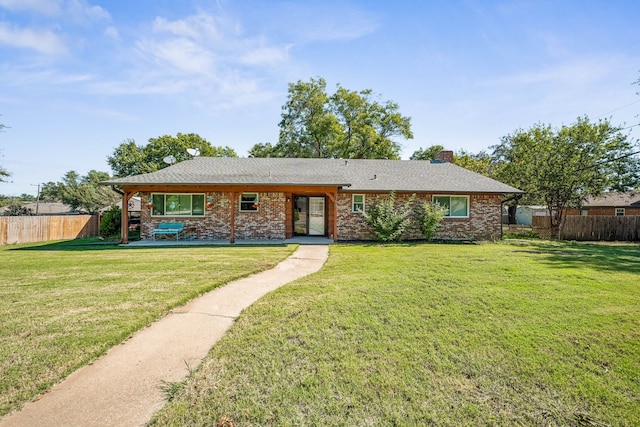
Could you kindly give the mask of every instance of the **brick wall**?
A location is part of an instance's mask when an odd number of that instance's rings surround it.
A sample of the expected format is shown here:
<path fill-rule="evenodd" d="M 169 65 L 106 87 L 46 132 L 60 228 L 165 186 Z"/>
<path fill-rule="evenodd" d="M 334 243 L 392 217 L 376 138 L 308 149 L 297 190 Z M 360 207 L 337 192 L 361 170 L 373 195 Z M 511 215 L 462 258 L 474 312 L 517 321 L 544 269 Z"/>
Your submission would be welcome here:
<path fill-rule="evenodd" d="M 614 216 L 616 208 L 612 207 L 593 207 L 588 209 L 588 215 L 609 216 Z M 632 208 L 624 207 L 624 215 L 629 216 L 640 215 L 640 208 Z"/>
<path fill-rule="evenodd" d="M 183 223 L 188 234 L 196 239 L 209 240 L 229 240 L 231 235 L 231 226 L 230 201 L 226 193 L 214 192 L 205 192 L 206 212 L 204 217 L 174 217 L 170 216 L 156 217 L 151 217 L 147 202 L 151 193 L 141 193 L 141 239 L 151 239 L 153 230 L 161 222 L 175 221 Z M 259 193 L 260 205 L 257 212 L 240 212 L 238 199 L 236 200 L 235 213 L 235 239 L 285 239 L 285 215 L 286 199 L 284 193 Z"/>
<path fill-rule="evenodd" d="M 470 210 L 469 218 L 445 218 L 440 229 L 434 239 L 453 240 L 495 240 L 501 238 L 501 195 L 479 194 L 469 196 Z M 352 195 L 347 193 L 340 193 L 337 200 L 338 208 L 338 239 L 343 241 L 354 240 L 371 240 L 375 239 L 373 232 L 365 222 L 362 213 L 352 213 Z M 403 238 L 407 240 L 423 239 L 419 226 L 415 224 L 407 230 Z M 365 208 L 383 198 L 387 198 L 389 194 L 365 194 Z M 431 201 L 432 194 L 417 194 L 413 205 L 418 206 Z M 396 207 L 402 207 L 412 194 L 396 194 Z M 415 213 L 411 216 L 415 218 Z"/>
<path fill-rule="evenodd" d="M 169 222 L 173 221 L 183 223 L 187 234 L 196 239 L 217 240 L 228 240 L 230 237 L 230 201 L 225 193 L 205 192 L 205 217 L 179 217 L 173 216 L 151 217 L 151 210 L 146 206 L 151 193 L 141 193 L 141 239 L 151 239 L 153 235 L 152 231 L 162 222 Z"/>
<path fill-rule="evenodd" d="M 184 223 L 188 234 L 196 239 L 211 240 L 229 240 L 231 233 L 230 201 L 226 193 L 216 192 L 205 192 L 206 212 L 205 217 L 151 217 L 147 202 L 151 193 L 141 193 L 141 238 L 151 240 L 153 230 L 160 222 L 173 221 Z M 500 213 L 500 195 L 470 195 L 470 218 L 445 218 L 435 239 L 452 240 L 492 240 L 499 239 L 501 235 Z M 240 212 L 237 199 L 235 208 L 235 239 L 286 239 L 287 209 L 286 194 L 277 192 L 259 193 L 260 206 L 257 212 Z M 374 240 L 375 236 L 364 220 L 362 213 L 352 213 L 352 195 L 348 193 L 339 193 L 337 199 L 337 218 L 338 240 L 344 241 L 355 240 Z M 403 238 L 407 240 L 418 240 L 424 237 L 415 221 L 413 226 L 407 230 Z M 365 208 L 375 202 L 388 197 L 388 193 L 382 194 L 365 194 Z M 432 194 L 418 194 L 413 205 L 418 206 L 431 201 Z M 412 194 L 402 193 L 396 195 L 397 205 L 401 206 L 410 198 Z"/>
<path fill-rule="evenodd" d="M 258 193 L 260 205 L 257 211 L 251 212 L 239 212 L 239 208 L 236 206 L 235 231 L 235 239 L 284 239 L 286 235 L 285 219 L 286 213 L 286 198 L 284 193 L 272 192 L 274 193 Z"/>

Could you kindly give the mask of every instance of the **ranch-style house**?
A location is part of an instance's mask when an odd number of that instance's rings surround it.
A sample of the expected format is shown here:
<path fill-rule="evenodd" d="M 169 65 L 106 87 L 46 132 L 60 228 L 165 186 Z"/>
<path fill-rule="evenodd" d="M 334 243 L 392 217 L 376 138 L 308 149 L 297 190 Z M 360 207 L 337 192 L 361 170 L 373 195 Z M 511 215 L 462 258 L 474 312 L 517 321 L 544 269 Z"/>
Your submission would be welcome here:
<path fill-rule="evenodd" d="M 128 243 L 127 210 L 129 199 L 135 195 L 141 197 L 141 239 L 151 239 L 161 223 L 177 223 L 184 228 L 186 238 L 208 240 L 226 240 L 232 243 L 240 239 L 289 239 L 295 236 L 323 236 L 336 242 L 375 239 L 372 231 L 363 219 L 363 213 L 374 203 L 394 191 L 398 204 L 403 203 L 415 193 L 415 204 L 437 203 L 446 208 L 446 215 L 436 238 L 448 240 L 492 240 L 501 238 L 501 217 L 502 197 L 522 191 L 450 163 L 451 152 L 444 152 L 440 161 L 286 158 L 227 158 L 197 157 L 177 163 L 155 172 L 108 180 L 102 184 L 116 186 L 123 194 L 123 212 L 122 243 Z M 413 229 L 404 234 L 405 239 L 422 239 L 421 230 Z"/>

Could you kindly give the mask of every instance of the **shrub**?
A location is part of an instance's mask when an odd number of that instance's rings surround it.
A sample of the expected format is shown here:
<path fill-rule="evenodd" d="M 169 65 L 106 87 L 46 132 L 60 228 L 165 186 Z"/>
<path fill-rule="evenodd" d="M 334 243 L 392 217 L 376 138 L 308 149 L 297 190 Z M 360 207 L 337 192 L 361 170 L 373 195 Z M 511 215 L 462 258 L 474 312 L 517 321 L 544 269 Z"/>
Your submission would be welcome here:
<path fill-rule="evenodd" d="M 432 240 L 440 226 L 445 215 L 445 208 L 437 204 L 425 203 L 423 206 L 421 211 L 418 216 L 418 221 L 420 225 L 422 233 L 427 240 Z"/>
<path fill-rule="evenodd" d="M 120 234 L 122 213 L 120 207 L 113 205 L 103 213 L 100 225 L 100 235 L 103 237 L 111 237 Z"/>
<path fill-rule="evenodd" d="M 10 216 L 30 216 L 34 214 L 31 209 L 24 206 L 18 201 L 14 199 L 8 204 L 6 209 L 3 215 Z"/>
<path fill-rule="evenodd" d="M 384 242 L 401 241 L 403 233 L 411 223 L 411 205 L 415 198 L 415 194 L 410 197 L 400 208 L 396 207 L 396 199 L 395 192 L 392 191 L 387 199 L 381 200 L 371 205 L 363 215 L 364 219 L 373 230 L 378 240 Z"/>

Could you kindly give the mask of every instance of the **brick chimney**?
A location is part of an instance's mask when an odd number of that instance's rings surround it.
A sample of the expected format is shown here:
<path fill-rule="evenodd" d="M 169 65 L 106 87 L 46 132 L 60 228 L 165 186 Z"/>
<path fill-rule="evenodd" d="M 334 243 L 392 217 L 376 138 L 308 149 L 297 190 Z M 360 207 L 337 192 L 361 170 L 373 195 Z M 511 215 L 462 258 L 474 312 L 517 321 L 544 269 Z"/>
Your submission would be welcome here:
<path fill-rule="evenodd" d="M 453 163 L 453 151 L 444 150 L 446 151 L 441 151 L 434 156 L 434 160 L 438 160 L 444 162 Z"/>

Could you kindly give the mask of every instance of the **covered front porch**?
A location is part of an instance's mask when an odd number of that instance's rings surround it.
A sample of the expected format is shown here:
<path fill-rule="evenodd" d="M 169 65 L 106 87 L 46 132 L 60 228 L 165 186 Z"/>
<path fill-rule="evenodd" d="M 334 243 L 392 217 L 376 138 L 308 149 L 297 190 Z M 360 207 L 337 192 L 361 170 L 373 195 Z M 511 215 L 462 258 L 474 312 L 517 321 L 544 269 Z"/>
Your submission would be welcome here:
<path fill-rule="evenodd" d="M 128 227 L 126 223 L 128 202 L 136 193 L 141 197 L 140 232 L 143 242 L 136 245 L 152 245 L 152 240 L 159 240 L 156 231 L 162 223 L 179 223 L 184 230 L 171 244 L 199 244 L 246 244 L 283 243 L 292 239 L 309 237 L 311 242 L 324 238 L 333 242 L 337 241 L 336 203 L 338 187 L 322 186 L 254 185 L 170 186 L 166 185 L 146 186 L 126 185 L 123 189 L 123 209 L 122 244 L 129 244 Z"/>

